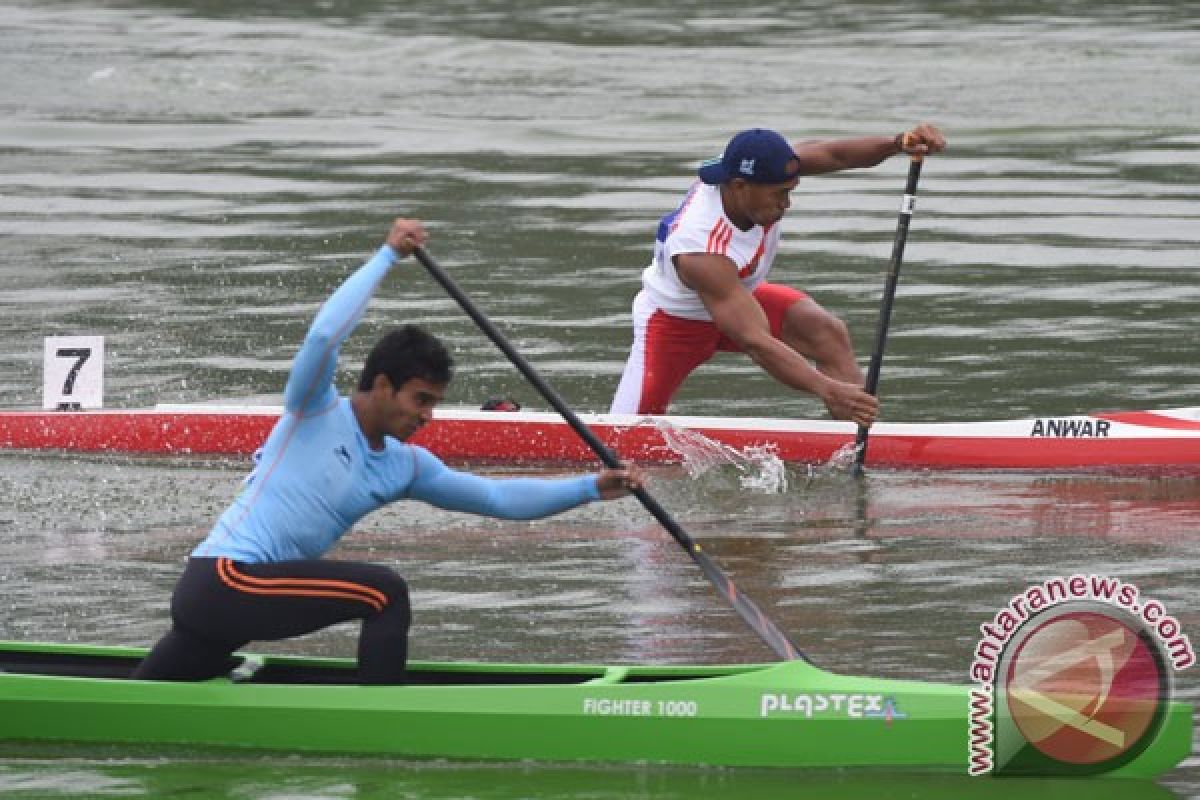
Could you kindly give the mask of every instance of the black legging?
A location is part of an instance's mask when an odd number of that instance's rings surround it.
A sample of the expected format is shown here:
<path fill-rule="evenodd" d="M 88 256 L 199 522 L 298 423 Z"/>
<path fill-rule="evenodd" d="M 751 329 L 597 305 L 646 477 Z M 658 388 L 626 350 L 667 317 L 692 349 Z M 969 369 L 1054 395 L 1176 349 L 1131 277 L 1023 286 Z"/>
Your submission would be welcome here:
<path fill-rule="evenodd" d="M 308 560 L 258 564 L 231 561 L 227 558 L 190 558 L 188 562 L 175 588 L 171 606 L 172 627 L 134 671 L 132 678 L 154 680 L 202 680 L 225 674 L 238 663 L 231 654 L 251 641 L 286 639 L 353 619 L 363 619 L 358 648 L 359 680 L 365 684 L 403 683 L 411 612 L 406 581 L 388 567 L 359 562 Z"/>

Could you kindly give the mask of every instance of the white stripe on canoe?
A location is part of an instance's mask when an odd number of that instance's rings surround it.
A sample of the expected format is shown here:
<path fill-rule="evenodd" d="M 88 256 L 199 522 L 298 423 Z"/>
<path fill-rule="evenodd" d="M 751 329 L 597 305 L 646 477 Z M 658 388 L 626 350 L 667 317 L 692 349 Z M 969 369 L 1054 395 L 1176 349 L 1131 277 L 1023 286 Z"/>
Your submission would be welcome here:
<path fill-rule="evenodd" d="M 1106 439 L 1175 438 L 1200 439 L 1200 428 L 1193 430 L 1135 425 L 1091 415 L 1067 415 L 978 422 L 910 423 L 878 422 L 871 430 L 872 436 L 984 438 L 1029 438 L 1036 422 L 1077 423 L 1102 422 L 1108 426 Z M 857 429 L 853 423 L 829 420 L 788 420 L 779 418 L 621 415 L 580 413 L 580 420 L 589 425 L 630 428 L 642 425 L 668 424 L 680 428 L 778 433 L 853 434 Z M 484 411 L 472 408 L 445 407 L 435 410 L 434 419 L 533 424 L 566 424 L 557 412 L 520 411 L 516 412 Z M 212 414 L 277 416 L 283 412 L 279 405 L 221 404 L 158 404 L 152 409 L 100 413 L 144 414 L 149 413 Z M 1200 406 L 1143 412 L 1170 420 L 1200 423 Z"/>

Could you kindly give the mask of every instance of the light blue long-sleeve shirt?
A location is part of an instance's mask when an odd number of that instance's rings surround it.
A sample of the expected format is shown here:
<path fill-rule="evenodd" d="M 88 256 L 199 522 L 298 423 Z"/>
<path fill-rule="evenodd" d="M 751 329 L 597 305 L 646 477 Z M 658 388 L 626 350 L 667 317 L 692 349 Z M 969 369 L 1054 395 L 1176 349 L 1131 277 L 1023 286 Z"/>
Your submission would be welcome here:
<path fill-rule="evenodd" d="M 561 479 L 492 479 L 453 470 L 425 449 L 386 436 L 384 450 L 372 451 L 353 412 L 349 398 L 338 397 L 333 382 L 339 348 L 360 321 L 374 291 L 399 256 L 386 244 L 329 298 L 318 313 L 293 364 L 284 393 L 284 413 L 273 428 L 244 487 L 192 555 L 258 563 L 317 558 L 329 550 L 364 515 L 388 503 L 411 497 L 446 509 L 510 519 L 532 519 L 551 515 L 600 498 L 595 475 Z"/>

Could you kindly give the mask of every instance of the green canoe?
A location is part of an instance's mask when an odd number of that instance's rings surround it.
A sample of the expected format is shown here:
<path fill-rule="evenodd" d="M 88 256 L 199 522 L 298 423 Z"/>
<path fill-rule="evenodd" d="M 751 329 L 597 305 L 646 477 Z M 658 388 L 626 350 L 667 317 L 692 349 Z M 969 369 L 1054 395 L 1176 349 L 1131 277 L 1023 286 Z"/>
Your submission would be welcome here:
<path fill-rule="evenodd" d="M 406 686 L 356 686 L 352 660 L 269 655 L 249 678 L 186 683 L 132 681 L 126 677 L 145 651 L 139 649 L 76 645 L 0 642 L 0 741 L 70 742 L 231 747 L 262 750 L 469 759 L 667 763 L 768 767 L 871 767 L 966 773 L 968 764 L 968 687 L 837 675 L 800 661 L 731 666 L 600 666 L 413 663 Z M 1147 778 L 1171 769 L 1191 752 L 1191 706 L 1169 703 L 1151 742 L 1113 772 Z"/>

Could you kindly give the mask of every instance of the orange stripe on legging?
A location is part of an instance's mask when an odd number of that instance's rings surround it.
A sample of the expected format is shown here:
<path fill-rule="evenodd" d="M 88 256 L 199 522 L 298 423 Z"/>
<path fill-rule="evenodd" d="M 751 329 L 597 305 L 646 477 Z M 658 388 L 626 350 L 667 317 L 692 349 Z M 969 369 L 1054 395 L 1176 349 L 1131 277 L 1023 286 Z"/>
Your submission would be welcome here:
<path fill-rule="evenodd" d="M 237 591 L 253 594 L 340 598 L 364 602 L 381 612 L 388 602 L 385 594 L 372 587 L 345 581 L 326 579 L 285 578 L 269 579 L 250 576 L 238 571 L 230 559 L 223 557 L 217 561 L 218 575 L 222 582 Z"/>

